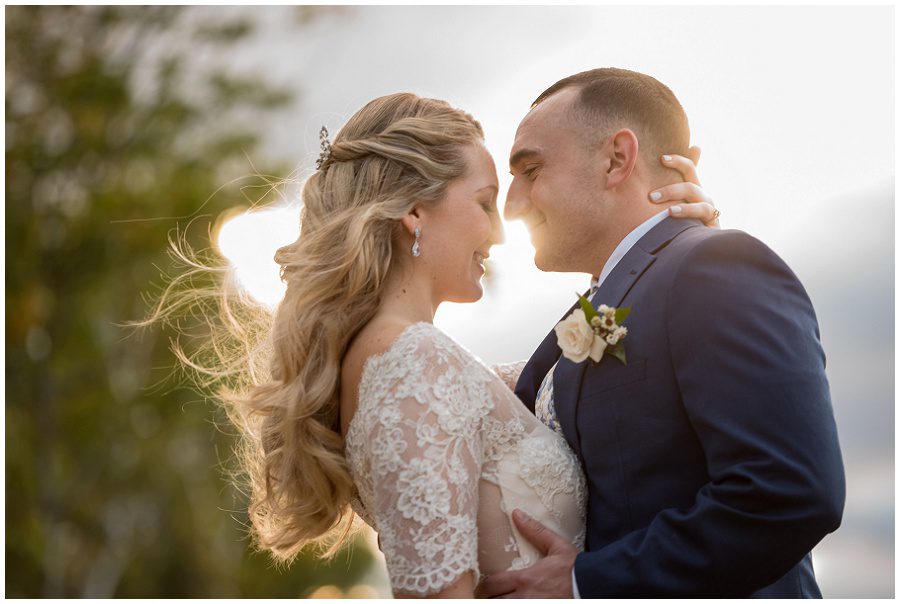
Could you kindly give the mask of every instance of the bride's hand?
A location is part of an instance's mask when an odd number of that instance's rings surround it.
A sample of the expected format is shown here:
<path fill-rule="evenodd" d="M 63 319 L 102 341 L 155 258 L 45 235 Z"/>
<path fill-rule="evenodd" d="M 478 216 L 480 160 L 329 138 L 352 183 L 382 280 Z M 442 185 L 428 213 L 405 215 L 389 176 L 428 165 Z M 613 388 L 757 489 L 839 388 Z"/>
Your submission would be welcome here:
<path fill-rule="evenodd" d="M 684 182 L 665 186 L 650 193 L 650 200 L 655 203 L 663 203 L 678 200 L 685 202 L 671 206 L 669 212 L 671 216 L 679 218 L 698 218 L 710 227 L 719 227 L 718 217 L 719 213 L 716 209 L 711 198 L 700 186 L 695 164 L 699 159 L 700 147 L 691 147 L 689 153 L 695 160 L 678 155 L 664 155 L 659 158 L 663 166 L 677 170 L 682 176 Z"/>

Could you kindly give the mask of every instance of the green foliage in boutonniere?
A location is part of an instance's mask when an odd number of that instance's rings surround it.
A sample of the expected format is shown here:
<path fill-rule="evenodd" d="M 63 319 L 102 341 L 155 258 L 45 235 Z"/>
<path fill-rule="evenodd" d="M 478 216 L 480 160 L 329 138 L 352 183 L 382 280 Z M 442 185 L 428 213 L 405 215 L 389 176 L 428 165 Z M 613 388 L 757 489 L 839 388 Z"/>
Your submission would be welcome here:
<path fill-rule="evenodd" d="M 629 331 L 621 324 L 631 312 L 631 307 L 618 308 L 601 305 L 596 311 L 585 297 L 578 295 L 580 307 L 555 327 L 558 343 L 564 356 L 574 362 L 579 363 L 590 357 L 595 362 L 599 362 L 606 353 L 620 360 L 623 364 L 627 364 L 623 341 Z"/>

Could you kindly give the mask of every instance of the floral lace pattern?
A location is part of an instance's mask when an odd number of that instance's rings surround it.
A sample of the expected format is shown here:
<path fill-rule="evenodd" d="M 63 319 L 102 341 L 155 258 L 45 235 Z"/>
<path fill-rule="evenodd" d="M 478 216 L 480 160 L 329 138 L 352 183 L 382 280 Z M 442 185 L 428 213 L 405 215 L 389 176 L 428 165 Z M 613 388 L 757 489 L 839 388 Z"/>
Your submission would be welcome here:
<path fill-rule="evenodd" d="M 471 570 L 475 577 L 533 563 L 540 555 L 514 531 L 508 513 L 517 506 L 583 548 L 585 485 L 580 464 L 563 439 L 543 426 L 512 393 L 503 379 L 440 330 L 427 323 L 416 323 L 405 329 L 386 352 L 368 358 L 360 378 L 358 406 L 347 433 L 345 450 L 359 495 L 352 508 L 378 532 L 394 592 L 419 596 L 435 594 Z"/>
<path fill-rule="evenodd" d="M 519 378 L 527 362 L 528 361 L 519 361 L 517 362 L 493 365 L 491 368 L 501 379 L 511 391 L 514 391 Z"/>

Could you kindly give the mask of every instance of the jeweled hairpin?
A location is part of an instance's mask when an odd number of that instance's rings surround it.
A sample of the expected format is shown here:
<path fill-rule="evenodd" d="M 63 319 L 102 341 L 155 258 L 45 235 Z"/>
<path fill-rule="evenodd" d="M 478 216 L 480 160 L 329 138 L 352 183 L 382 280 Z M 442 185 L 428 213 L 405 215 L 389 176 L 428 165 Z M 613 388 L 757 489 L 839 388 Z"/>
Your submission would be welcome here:
<path fill-rule="evenodd" d="M 316 163 L 316 170 L 321 169 L 324 164 L 331 158 L 332 148 L 330 141 L 328 139 L 328 133 L 327 128 L 323 125 L 319 133 L 320 145 L 320 153 Z"/>

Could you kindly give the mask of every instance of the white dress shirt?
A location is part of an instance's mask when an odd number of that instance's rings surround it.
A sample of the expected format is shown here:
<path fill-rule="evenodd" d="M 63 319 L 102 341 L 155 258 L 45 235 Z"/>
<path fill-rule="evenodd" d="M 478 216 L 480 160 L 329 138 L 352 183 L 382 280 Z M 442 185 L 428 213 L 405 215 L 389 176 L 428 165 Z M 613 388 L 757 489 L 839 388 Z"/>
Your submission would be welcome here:
<path fill-rule="evenodd" d="M 667 208 L 647 220 L 637 227 L 626 236 L 615 249 L 605 264 L 597 279 L 591 279 L 591 285 L 594 295 L 600 286 L 620 261 L 634 245 L 638 241 L 655 226 L 664 220 L 669 213 Z M 581 598 L 576 581 L 574 568 L 573 566 L 572 575 L 573 598 Z M 590 300 L 593 302 L 593 293 Z"/>
<path fill-rule="evenodd" d="M 597 288 L 602 284 L 618 263 L 627 253 L 631 248 L 638 241 L 655 226 L 664 220 L 668 215 L 668 209 L 665 209 L 647 220 L 633 230 L 620 242 L 608 259 L 596 280 L 592 277 L 591 282 L 591 288 Z"/>

